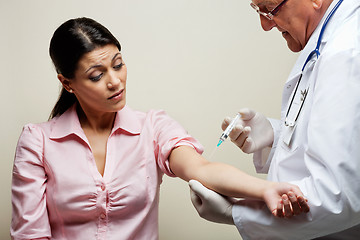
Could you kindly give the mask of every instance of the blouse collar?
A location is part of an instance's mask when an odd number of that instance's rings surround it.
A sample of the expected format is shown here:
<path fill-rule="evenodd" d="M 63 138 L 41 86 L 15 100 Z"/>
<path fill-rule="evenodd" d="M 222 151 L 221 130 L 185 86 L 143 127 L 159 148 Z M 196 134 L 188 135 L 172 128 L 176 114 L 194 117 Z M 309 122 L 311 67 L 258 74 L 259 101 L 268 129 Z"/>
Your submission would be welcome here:
<path fill-rule="evenodd" d="M 76 135 L 88 143 L 88 142 L 79 120 L 76 109 L 76 104 L 75 104 L 61 115 L 53 119 L 53 127 L 50 134 L 50 139 L 58 139 L 63 138 L 72 134 Z M 136 135 L 140 134 L 141 128 L 141 123 L 137 115 L 137 113 L 127 106 L 116 113 L 114 124 L 111 134 L 112 134 L 119 130 L 123 130 L 129 134 Z"/>

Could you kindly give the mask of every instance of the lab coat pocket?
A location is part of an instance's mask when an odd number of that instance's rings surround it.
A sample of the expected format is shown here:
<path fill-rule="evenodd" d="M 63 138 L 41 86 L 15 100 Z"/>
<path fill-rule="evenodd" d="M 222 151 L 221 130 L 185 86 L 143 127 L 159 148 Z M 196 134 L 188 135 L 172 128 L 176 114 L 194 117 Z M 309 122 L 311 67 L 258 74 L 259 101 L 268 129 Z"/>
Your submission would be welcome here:
<path fill-rule="evenodd" d="M 298 147 L 298 145 L 296 141 L 296 136 L 297 130 L 296 132 L 297 125 L 296 125 L 292 127 L 284 127 L 282 136 L 281 137 L 280 146 L 281 144 L 282 149 L 283 149 L 287 152 L 295 152 Z"/>
<path fill-rule="evenodd" d="M 283 142 L 280 144 L 283 150 L 285 150 L 285 152 L 291 153 L 295 152 L 298 148 L 298 146 L 293 144 L 288 145 Z"/>

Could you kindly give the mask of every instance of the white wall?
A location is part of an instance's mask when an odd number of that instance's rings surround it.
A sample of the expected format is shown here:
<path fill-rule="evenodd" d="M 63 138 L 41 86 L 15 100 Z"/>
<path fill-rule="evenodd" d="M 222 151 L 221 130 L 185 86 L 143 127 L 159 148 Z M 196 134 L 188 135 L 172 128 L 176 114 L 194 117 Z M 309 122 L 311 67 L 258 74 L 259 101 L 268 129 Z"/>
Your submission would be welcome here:
<path fill-rule="evenodd" d="M 204 155 L 208 156 L 215 146 L 221 132 L 220 125 L 224 117 L 235 115 L 237 110 L 243 107 L 251 107 L 271 117 L 279 117 L 282 86 L 297 56 L 287 49 L 286 44 L 278 31 L 263 32 L 259 24 L 258 15 L 249 7 L 249 1 L 239 0 L 108 0 L 101 1 L 85 0 L 0 0 L 0 75 L 1 87 L 0 102 L 1 106 L 0 181 L 1 192 L 0 205 L 0 239 L 9 239 L 9 229 L 11 218 L 11 175 L 14 152 L 18 137 L 24 124 L 46 121 L 58 95 L 59 85 L 48 54 L 49 41 L 55 29 L 63 22 L 71 18 L 85 16 L 93 18 L 109 28 L 122 44 L 124 58 L 128 68 L 128 104 L 133 108 L 145 111 L 151 108 L 164 109 L 204 145 L 206 150 Z M 160 208 L 160 240 L 191 239 L 241 239 L 235 227 L 211 223 L 199 218 L 190 201 L 188 185 L 182 180 L 164 177 L 161 193 Z M 214 160 L 229 163 L 249 173 L 254 174 L 251 157 L 242 153 L 229 142 L 225 142 L 215 155 Z"/>

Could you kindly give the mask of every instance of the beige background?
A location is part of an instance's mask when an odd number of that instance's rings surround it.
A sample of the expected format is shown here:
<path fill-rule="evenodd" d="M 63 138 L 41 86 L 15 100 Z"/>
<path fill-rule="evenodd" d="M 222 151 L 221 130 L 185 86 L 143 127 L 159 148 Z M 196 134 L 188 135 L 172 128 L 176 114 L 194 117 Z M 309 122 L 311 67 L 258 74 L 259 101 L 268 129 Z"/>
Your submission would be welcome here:
<path fill-rule="evenodd" d="M 1 130 L 0 147 L 1 154 L 0 177 L 1 196 L 0 201 L 0 239 L 4 240 L 9 239 L 9 229 L 11 218 L 11 173 L 15 146 L 23 125 L 29 122 L 39 122 L 46 121 L 58 95 L 59 85 L 48 54 L 49 41 L 53 32 L 61 23 L 70 18 L 84 16 L 93 18 L 109 28 L 122 44 L 124 58 L 128 68 L 128 104 L 133 108 L 146 111 L 151 108 L 164 109 L 205 146 L 205 156 L 209 156 L 216 144 L 221 133 L 220 125 L 224 117 L 235 115 L 237 110 L 243 107 L 251 107 L 271 117 L 279 117 L 282 86 L 297 56 L 290 52 L 278 31 L 265 32 L 261 29 L 257 14 L 251 9 L 247 0 L 121 0 L 114 1 L 66 0 L 0 0 L 0 65 L 1 87 L 0 102 L 2 111 L 0 121 Z M 161 191 L 160 210 L 160 239 L 242 239 L 235 227 L 207 222 L 199 217 L 190 202 L 188 185 L 183 180 L 169 178 L 165 176 Z M 216 153 L 213 160 L 229 163 L 251 174 L 255 174 L 250 156 L 243 154 L 231 142 L 225 142 Z"/>

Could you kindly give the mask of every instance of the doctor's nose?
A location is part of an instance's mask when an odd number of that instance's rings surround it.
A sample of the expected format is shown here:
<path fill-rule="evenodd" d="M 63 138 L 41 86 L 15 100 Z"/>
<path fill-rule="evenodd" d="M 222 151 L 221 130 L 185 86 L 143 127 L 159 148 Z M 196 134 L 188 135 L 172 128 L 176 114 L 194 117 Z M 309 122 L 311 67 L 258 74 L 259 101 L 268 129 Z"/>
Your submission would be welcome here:
<path fill-rule="evenodd" d="M 270 20 L 266 18 L 265 17 L 260 15 L 260 22 L 262 27 L 264 31 L 269 31 L 276 26 L 276 24 L 274 20 Z"/>

